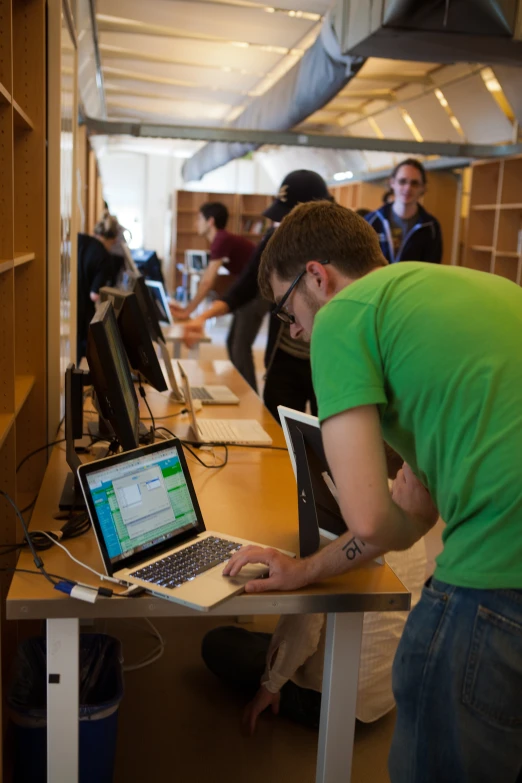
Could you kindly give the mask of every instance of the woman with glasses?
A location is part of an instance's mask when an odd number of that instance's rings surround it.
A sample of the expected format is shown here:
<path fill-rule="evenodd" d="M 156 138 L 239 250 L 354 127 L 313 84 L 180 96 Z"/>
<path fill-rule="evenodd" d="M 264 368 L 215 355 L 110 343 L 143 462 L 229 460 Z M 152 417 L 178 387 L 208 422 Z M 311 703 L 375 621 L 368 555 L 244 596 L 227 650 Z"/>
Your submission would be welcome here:
<path fill-rule="evenodd" d="M 418 203 L 426 189 L 427 177 L 423 166 L 417 159 L 406 159 L 396 166 L 390 178 L 390 195 L 393 195 L 393 201 L 388 201 L 379 209 L 371 213 L 365 218 L 378 234 L 382 252 L 390 264 L 403 261 L 421 261 L 433 263 L 440 263 L 442 259 L 442 236 L 439 222 Z"/>

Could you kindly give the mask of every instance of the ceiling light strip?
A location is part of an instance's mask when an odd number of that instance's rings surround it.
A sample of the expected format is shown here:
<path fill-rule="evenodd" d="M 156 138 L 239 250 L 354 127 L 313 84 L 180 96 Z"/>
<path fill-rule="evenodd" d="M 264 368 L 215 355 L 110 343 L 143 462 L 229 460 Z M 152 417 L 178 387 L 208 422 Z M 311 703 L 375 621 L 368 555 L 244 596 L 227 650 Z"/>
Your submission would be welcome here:
<path fill-rule="evenodd" d="M 299 41 L 298 48 L 292 48 L 284 58 L 270 71 L 263 78 L 252 90 L 248 93 L 250 97 L 258 97 L 264 94 L 290 70 L 301 58 L 307 49 L 311 47 L 315 41 L 321 28 L 321 24 L 316 25 Z"/>
<path fill-rule="evenodd" d="M 446 112 L 449 118 L 451 123 L 456 130 L 462 138 L 466 138 L 464 132 L 457 118 L 454 114 L 448 102 L 440 88 L 435 88 L 434 93 L 439 102 Z"/>
<path fill-rule="evenodd" d="M 414 137 L 416 141 L 420 142 L 424 141 L 423 137 L 415 124 L 411 116 L 405 108 L 401 108 L 401 113 L 404 120 L 410 131 Z"/>
<path fill-rule="evenodd" d="M 292 18 L 303 19 L 311 21 L 319 21 L 323 16 L 319 13 L 299 10 L 297 9 L 288 9 L 275 6 L 269 6 L 263 3 L 253 2 L 250 0 L 191 0 L 204 4 L 220 5 L 224 6 L 249 9 L 262 11 L 273 14 L 282 14 Z"/>
<path fill-rule="evenodd" d="M 116 58 L 146 61 L 197 68 L 202 68 L 214 71 L 219 70 L 226 72 L 232 72 L 244 75 L 262 76 L 263 74 L 258 71 L 253 71 L 243 68 L 238 68 L 231 66 L 219 66 L 214 63 L 210 64 L 166 57 L 154 54 L 141 52 L 123 47 L 101 44 L 100 49 L 103 56 L 108 59 L 113 57 Z"/>
<path fill-rule="evenodd" d="M 482 69 L 480 73 L 486 87 L 491 94 L 495 101 L 509 121 L 513 124 L 515 120 L 515 116 L 512 108 L 502 88 L 500 83 L 497 79 L 492 68 L 488 67 Z"/>
<path fill-rule="evenodd" d="M 209 85 L 197 83 L 197 82 L 175 79 L 168 77 L 164 77 L 136 72 L 123 69 L 114 68 L 110 66 L 104 66 L 103 70 L 104 75 L 116 78 L 120 78 L 126 80 L 132 80 L 155 84 L 161 84 L 199 89 L 210 89 Z M 237 94 L 245 94 L 245 92 L 226 87 L 225 92 Z M 212 86 L 211 89 L 217 92 L 220 91 L 220 87 Z"/>
<path fill-rule="evenodd" d="M 263 44 L 245 41 L 238 41 L 203 33 L 193 33 L 189 31 L 141 22 L 135 20 L 101 14 L 97 14 L 96 18 L 99 31 L 111 32 L 128 32 L 146 34 L 190 40 L 206 41 L 220 44 L 229 45 L 241 48 L 250 48 L 260 51 L 284 55 L 298 50 L 267 44 Z"/>

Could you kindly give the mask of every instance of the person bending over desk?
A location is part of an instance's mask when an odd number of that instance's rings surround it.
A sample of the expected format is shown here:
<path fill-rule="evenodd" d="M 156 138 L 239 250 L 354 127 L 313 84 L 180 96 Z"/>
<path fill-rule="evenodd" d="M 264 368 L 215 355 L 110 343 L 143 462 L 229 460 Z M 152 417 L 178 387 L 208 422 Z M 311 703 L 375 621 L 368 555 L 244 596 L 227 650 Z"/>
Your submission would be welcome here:
<path fill-rule="evenodd" d="M 196 294 L 190 302 L 185 306 L 172 302 L 170 306 L 174 317 L 182 319 L 190 316 L 211 291 L 215 291 L 217 295 L 226 292 L 217 290 L 219 285 L 224 286 L 228 289 L 237 279 L 247 264 L 254 249 L 254 244 L 244 237 L 232 233 L 226 230 L 229 214 L 227 206 L 219 202 L 207 202 L 199 207 L 197 222 L 197 230 L 199 235 L 205 237 L 210 244 L 210 260 L 199 283 Z M 224 263 L 229 273 L 225 282 L 218 275 L 219 269 Z"/>
<path fill-rule="evenodd" d="M 260 267 L 260 290 L 276 299 L 275 311 L 291 322 L 292 336 L 311 336 L 312 371 L 325 452 L 339 496 L 341 510 L 349 531 L 314 556 L 296 561 L 272 549 L 248 547 L 234 554 L 223 571 L 233 576 L 248 562 L 263 562 L 270 568 L 267 579 L 247 583 L 245 591 L 292 590 L 352 569 L 388 551 L 407 550 L 434 526 L 440 513 L 446 524 L 434 576 L 426 583 L 419 602 L 409 615 L 393 664 L 393 690 L 397 706 L 397 718 L 389 760 L 391 783 L 514 783 L 522 777 L 522 289 L 502 277 L 468 269 L 415 262 L 385 263 L 376 233 L 360 216 L 333 203 L 300 204 L 283 222 L 266 247 Z M 383 439 L 407 461 L 389 493 Z"/>
<path fill-rule="evenodd" d="M 269 240 L 277 227 L 297 204 L 331 198 L 326 183 L 320 175 L 311 170 L 295 170 L 285 177 L 273 202 L 262 214 L 275 224 L 264 236 L 252 255 L 239 280 L 221 299 L 216 301 L 200 315 L 187 323 L 184 328 L 184 339 L 189 348 L 202 336 L 206 319 L 234 312 L 235 318 L 227 344 L 232 362 L 257 393 L 257 387 L 252 352 L 252 347 L 263 317 L 268 310 L 268 304 L 260 293 L 258 283 L 258 272 L 262 254 Z M 308 403 L 313 416 L 317 413 L 316 400 L 312 385 L 309 346 L 306 341 L 292 340 L 288 325 L 270 317 L 268 338 L 265 356 L 266 377 L 263 398 L 266 406 L 279 424 L 278 405 L 282 405 L 304 412 Z M 178 307 L 170 305 L 175 318 L 179 315 Z M 229 338 L 233 335 L 237 338 L 231 347 Z"/>

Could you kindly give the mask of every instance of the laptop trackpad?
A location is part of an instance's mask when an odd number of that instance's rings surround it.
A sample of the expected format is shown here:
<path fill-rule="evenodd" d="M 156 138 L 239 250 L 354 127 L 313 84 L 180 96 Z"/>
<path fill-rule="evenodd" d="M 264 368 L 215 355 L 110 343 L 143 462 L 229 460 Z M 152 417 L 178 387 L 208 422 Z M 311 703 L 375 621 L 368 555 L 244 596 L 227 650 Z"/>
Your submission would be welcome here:
<path fill-rule="evenodd" d="M 256 579 L 263 575 L 268 573 L 268 567 L 262 564 L 248 564 L 242 568 L 241 572 L 236 577 L 223 576 L 222 571 L 224 566 L 217 567 L 208 572 L 208 576 L 223 583 L 224 580 L 227 585 L 238 587 L 245 585 L 249 581 Z"/>

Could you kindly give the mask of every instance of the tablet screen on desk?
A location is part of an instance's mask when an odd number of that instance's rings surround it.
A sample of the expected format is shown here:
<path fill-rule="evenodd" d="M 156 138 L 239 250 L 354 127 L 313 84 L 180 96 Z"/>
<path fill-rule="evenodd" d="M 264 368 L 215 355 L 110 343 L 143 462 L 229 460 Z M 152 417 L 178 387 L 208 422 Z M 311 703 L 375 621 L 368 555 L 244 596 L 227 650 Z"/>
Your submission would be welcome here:
<path fill-rule="evenodd" d="M 180 542 L 188 535 L 192 535 L 205 529 L 189 473 L 179 441 L 172 440 L 135 450 L 82 466 L 79 470 L 79 476 L 106 567 L 112 571 L 132 565 L 144 558 L 152 557 Z"/>

